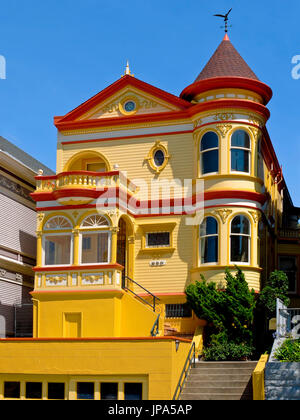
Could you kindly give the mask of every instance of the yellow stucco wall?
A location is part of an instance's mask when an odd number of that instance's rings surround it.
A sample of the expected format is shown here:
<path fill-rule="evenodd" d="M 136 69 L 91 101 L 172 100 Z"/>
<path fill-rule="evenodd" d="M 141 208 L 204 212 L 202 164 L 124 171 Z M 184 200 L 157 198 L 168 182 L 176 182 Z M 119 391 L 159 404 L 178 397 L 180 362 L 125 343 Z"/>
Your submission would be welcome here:
<path fill-rule="evenodd" d="M 174 339 L 158 339 L 144 340 L 122 340 L 58 341 L 0 341 L 0 399 L 3 399 L 3 381 L 10 381 L 38 381 L 43 381 L 45 384 L 53 380 L 57 382 L 65 381 L 70 391 L 70 398 L 76 399 L 75 385 L 77 381 L 105 381 L 117 382 L 129 380 L 144 383 L 144 399 L 157 400 L 171 400 L 176 387 L 185 361 L 191 346 L 190 342 L 181 341 L 176 352 L 176 344 Z"/>
<path fill-rule="evenodd" d="M 42 293 L 34 293 L 34 302 L 35 306 L 34 317 L 34 323 L 36 326 L 35 336 L 40 338 L 87 337 L 149 337 L 157 316 L 150 308 L 139 301 L 122 290 L 109 292 L 93 290 L 95 291 L 90 291 Z M 70 328 L 68 320 L 72 315 L 78 319 L 78 328 L 74 325 Z"/>

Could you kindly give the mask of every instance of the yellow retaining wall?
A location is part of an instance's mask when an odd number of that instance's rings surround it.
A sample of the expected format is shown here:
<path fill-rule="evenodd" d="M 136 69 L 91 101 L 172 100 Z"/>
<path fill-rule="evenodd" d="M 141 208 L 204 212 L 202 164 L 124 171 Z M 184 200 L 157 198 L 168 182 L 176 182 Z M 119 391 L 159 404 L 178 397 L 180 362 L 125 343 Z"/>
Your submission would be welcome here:
<path fill-rule="evenodd" d="M 95 382 L 97 392 L 95 397 L 99 398 L 98 390 L 100 381 L 107 381 L 123 383 L 127 380 L 142 382 L 144 386 L 143 399 L 156 400 L 171 400 L 175 391 L 177 384 L 191 345 L 191 341 L 166 337 L 144 339 L 107 339 L 57 340 L 14 339 L 0 340 L 0 399 L 4 399 L 3 392 L 4 381 L 20 381 L 22 398 L 24 399 L 25 381 L 38 381 L 43 382 L 43 398 L 46 399 L 45 387 L 48 382 L 65 382 L 67 392 L 66 399 L 76 399 L 76 381 L 88 381 Z M 176 339 L 179 345 L 176 351 Z"/>
<path fill-rule="evenodd" d="M 264 375 L 265 367 L 269 357 L 269 355 L 262 355 L 252 375 L 253 389 L 253 400 L 265 400 L 264 381 Z"/>
<path fill-rule="evenodd" d="M 81 291 L 77 292 L 33 293 L 34 299 L 34 315 L 35 337 L 44 338 L 117 337 L 149 337 L 157 316 L 152 309 L 134 298 L 123 291 Z M 79 327 L 76 332 L 76 325 L 68 325 L 68 317 L 72 320 L 72 316 L 75 318 L 73 324 L 76 323 L 76 315 Z"/>

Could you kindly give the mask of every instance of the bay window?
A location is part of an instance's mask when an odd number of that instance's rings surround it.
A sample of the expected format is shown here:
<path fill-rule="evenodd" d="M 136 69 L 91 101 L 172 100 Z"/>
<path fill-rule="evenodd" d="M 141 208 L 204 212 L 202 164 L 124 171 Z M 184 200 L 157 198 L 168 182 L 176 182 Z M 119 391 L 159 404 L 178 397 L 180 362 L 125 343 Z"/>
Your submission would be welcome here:
<path fill-rule="evenodd" d="M 218 224 L 217 220 L 213 217 L 205 218 L 200 227 L 200 245 L 199 243 L 200 251 L 200 260 L 201 264 L 210 263 L 218 263 Z"/>
<path fill-rule="evenodd" d="M 230 248 L 231 255 L 230 260 L 234 263 L 250 263 L 250 252 L 251 236 L 251 232 L 250 223 L 247 217 L 242 215 L 238 215 L 232 220 L 231 225 Z"/>
<path fill-rule="evenodd" d="M 210 173 L 219 173 L 219 139 L 218 135 L 214 132 L 208 132 L 201 138 L 200 149 L 200 156 L 201 174 L 204 175 Z"/>
<path fill-rule="evenodd" d="M 250 169 L 251 164 L 250 160 L 251 152 L 251 141 L 249 136 L 247 132 L 243 130 L 238 130 L 234 132 L 231 138 L 231 171 L 235 172 L 239 172 L 250 173 Z"/>

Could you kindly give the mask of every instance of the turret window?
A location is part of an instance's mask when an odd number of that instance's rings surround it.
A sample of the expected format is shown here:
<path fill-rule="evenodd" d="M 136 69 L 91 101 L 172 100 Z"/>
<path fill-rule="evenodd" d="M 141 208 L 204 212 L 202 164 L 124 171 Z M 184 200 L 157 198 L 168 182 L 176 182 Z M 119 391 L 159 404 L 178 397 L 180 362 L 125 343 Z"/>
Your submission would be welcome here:
<path fill-rule="evenodd" d="M 250 223 L 247 217 L 243 216 L 244 215 L 240 215 L 235 217 L 232 221 L 231 226 L 231 239 L 230 237 L 231 245 L 231 262 L 238 263 L 250 263 L 250 250 L 251 232 Z"/>
<path fill-rule="evenodd" d="M 207 217 L 203 222 L 200 227 L 200 258 L 201 264 L 210 263 L 218 263 L 218 223 L 216 219 L 212 217 Z"/>
<path fill-rule="evenodd" d="M 211 173 L 219 173 L 219 139 L 218 135 L 214 132 L 207 132 L 202 138 L 200 148 L 200 158 L 201 174 L 203 175 Z"/>
<path fill-rule="evenodd" d="M 251 143 L 250 138 L 247 132 L 243 130 L 239 130 L 234 132 L 231 139 L 231 171 L 235 172 L 239 172 L 250 173 L 250 165 L 251 147 Z"/>

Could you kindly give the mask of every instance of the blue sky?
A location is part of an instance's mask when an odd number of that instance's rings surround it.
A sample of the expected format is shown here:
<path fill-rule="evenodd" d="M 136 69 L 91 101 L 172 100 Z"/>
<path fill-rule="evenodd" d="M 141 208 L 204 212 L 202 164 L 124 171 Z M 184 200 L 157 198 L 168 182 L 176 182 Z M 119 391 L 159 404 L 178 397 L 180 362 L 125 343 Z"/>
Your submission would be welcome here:
<path fill-rule="evenodd" d="M 292 57 L 300 54 L 299 30 L 300 0 L 279 1 L 218 0 L 211 2 L 204 0 L 159 0 L 143 1 L 63 0 L 12 0 L 2 2 L 0 32 L 0 54 L 7 59 L 7 80 L 0 80 L 1 113 L 0 118 L 0 134 L 54 170 L 56 162 L 56 132 L 53 122 L 54 115 L 63 115 L 119 78 L 124 71 L 126 60 L 130 60 L 131 68 L 136 77 L 171 93 L 177 95 L 196 78 L 223 38 L 222 21 L 212 15 L 227 12 L 232 6 L 230 37 L 231 41 L 259 78 L 273 89 L 274 96 L 269 106 L 271 113 L 268 128 L 291 195 L 295 205 L 300 206 L 299 182 L 300 178 L 300 138 L 299 125 L 300 81 L 292 78 Z"/>

